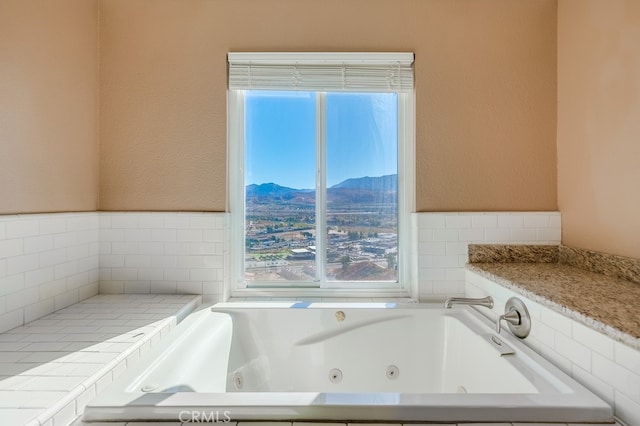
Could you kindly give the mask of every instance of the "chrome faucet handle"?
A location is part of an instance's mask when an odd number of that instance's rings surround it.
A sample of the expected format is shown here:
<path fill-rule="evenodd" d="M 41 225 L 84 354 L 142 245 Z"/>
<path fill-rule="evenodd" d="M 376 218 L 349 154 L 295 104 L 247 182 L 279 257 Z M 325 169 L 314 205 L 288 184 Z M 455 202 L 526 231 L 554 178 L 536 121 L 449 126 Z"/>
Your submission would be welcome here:
<path fill-rule="evenodd" d="M 523 339 L 529 335 L 531 328 L 531 319 L 528 310 L 520 298 L 512 297 L 506 302 L 505 309 L 505 314 L 499 316 L 496 325 L 496 331 L 499 335 L 501 331 L 501 324 L 503 320 L 506 322 L 510 330 L 515 336 Z"/>
<path fill-rule="evenodd" d="M 521 318 L 517 310 L 512 307 L 509 311 L 502 315 L 500 315 L 496 323 L 496 331 L 499 335 L 501 331 L 501 324 L 504 319 L 508 324 L 519 325 L 521 324 Z"/>

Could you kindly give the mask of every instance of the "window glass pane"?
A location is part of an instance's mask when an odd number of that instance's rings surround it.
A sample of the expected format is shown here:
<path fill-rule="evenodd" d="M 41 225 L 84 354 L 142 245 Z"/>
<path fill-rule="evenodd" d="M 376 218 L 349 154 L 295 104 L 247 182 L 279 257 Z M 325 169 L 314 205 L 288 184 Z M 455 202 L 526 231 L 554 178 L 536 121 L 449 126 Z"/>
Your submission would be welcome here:
<path fill-rule="evenodd" d="M 394 93 L 328 93 L 326 97 L 326 167 L 327 199 L 327 228 L 326 271 L 327 279 L 333 281 L 397 281 L 398 231 L 398 95 Z"/>
<path fill-rule="evenodd" d="M 315 243 L 316 221 L 315 209 L 316 131 L 316 94 L 312 92 L 302 92 L 246 91 L 245 99 L 245 280 L 250 281 L 315 281 Z"/>

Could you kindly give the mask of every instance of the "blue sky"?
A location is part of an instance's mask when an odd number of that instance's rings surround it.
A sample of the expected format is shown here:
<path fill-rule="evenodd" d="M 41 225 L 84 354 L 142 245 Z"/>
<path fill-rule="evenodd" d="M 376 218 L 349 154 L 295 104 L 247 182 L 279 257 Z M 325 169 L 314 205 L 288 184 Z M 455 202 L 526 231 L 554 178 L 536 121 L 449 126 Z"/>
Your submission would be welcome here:
<path fill-rule="evenodd" d="M 245 184 L 257 184 L 271 182 L 284 186 L 301 189 L 311 189 L 315 187 L 315 152 L 316 120 L 315 115 L 316 101 L 314 92 L 277 92 L 251 91 L 245 93 L 245 152 Z M 397 94 L 328 93 L 326 97 L 327 175 L 327 185 L 331 186 L 347 179 L 366 176 L 379 176 L 397 173 Z"/>

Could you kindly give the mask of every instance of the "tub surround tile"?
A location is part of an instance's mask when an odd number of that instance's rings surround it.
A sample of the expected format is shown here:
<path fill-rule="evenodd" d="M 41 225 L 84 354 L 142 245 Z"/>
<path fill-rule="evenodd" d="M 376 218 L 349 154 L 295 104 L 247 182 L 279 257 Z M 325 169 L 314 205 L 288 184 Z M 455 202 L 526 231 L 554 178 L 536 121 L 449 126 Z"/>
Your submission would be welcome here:
<path fill-rule="evenodd" d="M 178 212 L 100 212 L 99 274 L 100 280 L 100 293 L 116 294 L 120 293 L 139 294 L 202 294 L 206 303 L 222 302 L 225 282 L 225 266 L 228 262 L 227 221 L 228 213 Z"/>
<path fill-rule="evenodd" d="M 546 306 L 530 299 L 522 293 L 508 288 L 483 274 L 467 269 L 467 294 L 471 297 L 483 297 L 491 294 L 497 302 L 491 311 L 480 307 L 481 312 L 494 320 L 504 312 L 504 304 L 509 297 L 515 296 L 521 298 L 529 309 L 532 320 L 531 335 L 522 341 L 528 346 L 593 392 L 613 407 L 616 418 L 621 420 L 623 425 L 640 425 L 640 395 L 636 389 L 640 389 L 640 375 L 632 369 L 633 365 L 640 365 L 640 352 L 616 341 L 610 337 L 590 329 L 576 321 L 555 311 L 552 307 Z M 620 354 L 620 362 L 614 355 L 619 352 L 611 349 L 615 349 L 624 348 L 625 352 Z M 590 357 L 591 362 L 583 362 Z"/>
<path fill-rule="evenodd" d="M 473 245 L 469 246 L 469 263 L 467 268 L 558 312 L 631 347 L 640 351 L 640 313 L 635 307 L 640 299 L 640 260 L 563 246 L 497 245 Z"/>
<path fill-rule="evenodd" d="M 78 301 L 92 296 L 98 293 L 98 261 L 99 213 L 95 212 L 0 215 L 0 333 L 63 308 Z"/>
<path fill-rule="evenodd" d="M 3 424 L 10 425 L 23 425 L 27 424 L 30 420 L 35 418 L 40 411 L 41 410 L 35 409 L 21 409 L 17 408 L 15 409 L 1 409 L 2 417 Z"/>
<path fill-rule="evenodd" d="M 0 216 L 0 331 L 4 331 L 96 294 L 154 293 L 173 294 L 202 294 L 207 304 L 225 300 L 228 295 L 228 278 L 225 273 L 229 263 L 228 214 L 203 212 L 89 212 Z M 440 299 L 445 296 L 464 295 L 464 267 L 467 260 L 467 243 L 559 244 L 560 238 L 560 212 L 440 212 L 435 213 L 415 213 L 412 219 L 415 229 L 412 233 L 417 260 L 411 295 L 424 301 Z M 30 287 L 39 287 L 39 295 L 32 291 Z M 26 305 L 20 308 L 10 300 Z"/>
<path fill-rule="evenodd" d="M 560 244 L 561 230 L 561 212 L 548 212 L 422 212 L 414 214 L 415 231 L 413 234 L 417 251 L 417 295 L 421 301 L 440 301 L 445 297 L 464 296 L 464 271 L 468 258 L 468 244 L 509 244 L 556 245 Z M 540 249 L 546 252 L 551 249 Z"/>
<path fill-rule="evenodd" d="M 126 368 L 128 359 L 138 359 L 140 353 L 145 352 L 199 304 L 202 297 L 190 295 L 98 295 L 1 334 L 0 345 L 0 377 L 0 420 L 0 424 L 26 424 L 31 420 L 34 425 L 55 424 L 68 424 L 81 413 L 88 399 L 87 395 L 94 395 L 101 387 Z M 135 318 L 143 323 L 127 325 L 129 318 Z"/>
<path fill-rule="evenodd" d="M 637 302 L 640 298 L 640 285 L 628 281 L 605 276 L 563 264 L 551 264 L 488 263 L 484 264 L 470 264 L 467 268 L 530 299 L 634 348 L 640 351 L 640 313 L 636 310 Z"/>
<path fill-rule="evenodd" d="M 637 282 L 595 272 L 575 266 L 579 264 L 590 265 L 590 269 L 600 270 L 610 265 L 608 270 L 612 273 L 622 270 L 635 279 L 633 265 L 640 260 L 621 258 L 600 254 L 591 257 L 592 252 L 560 246 L 556 248 L 558 255 L 556 263 L 551 262 L 553 248 L 547 247 L 503 245 L 499 246 L 470 245 L 470 262 L 467 268 L 528 298 L 633 348 L 640 351 L 640 312 L 636 309 L 640 294 L 640 286 Z M 518 263 L 518 254 L 523 254 L 524 262 Z M 535 262 L 536 256 L 540 256 L 540 262 Z M 614 266 L 622 264 L 621 268 Z"/>
<path fill-rule="evenodd" d="M 640 294 L 640 286 L 637 282 L 595 272 L 574 266 L 578 264 L 587 264 L 590 269 L 601 270 L 601 258 L 610 263 L 611 257 L 599 254 L 593 259 L 589 253 L 575 249 L 566 250 L 561 246 L 557 251 L 580 261 L 563 263 L 563 255 L 559 255 L 557 263 L 519 263 L 507 256 L 507 262 L 488 263 L 471 263 L 467 265 L 466 294 L 471 297 L 493 296 L 497 305 L 491 310 L 481 309 L 483 313 L 494 320 L 504 312 L 504 304 L 508 298 L 514 296 L 522 298 L 529 309 L 532 320 L 532 334 L 523 342 L 614 407 L 614 414 L 625 424 L 640 424 L 640 314 L 636 309 Z M 623 259 L 624 264 L 634 264 L 634 259 Z"/>

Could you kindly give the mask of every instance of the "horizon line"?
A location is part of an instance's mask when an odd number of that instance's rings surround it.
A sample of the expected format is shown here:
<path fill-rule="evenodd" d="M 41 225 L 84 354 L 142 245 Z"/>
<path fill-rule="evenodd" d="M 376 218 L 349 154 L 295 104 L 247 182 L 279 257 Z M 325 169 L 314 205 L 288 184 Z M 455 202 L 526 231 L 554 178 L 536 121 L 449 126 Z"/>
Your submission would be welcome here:
<path fill-rule="evenodd" d="M 252 186 L 271 185 L 270 184 L 279 186 L 285 188 L 302 191 L 315 191 L 315 188 L 296 188 L 283 185 L 273 182 L 263 182 L 258 184 L 257 183 L 245 184 L 245 188 Z M 365 176 L 348 178 L 341 181 L 333 185 L 327 187 L 327 189 L 331 188 L 337 185 L 339 185 L 350 180 L 362 179 L 371 178 L 382 178 L 392 176 L 397 176 L 399 173 L 394 173 L 378 176 Z"/>

